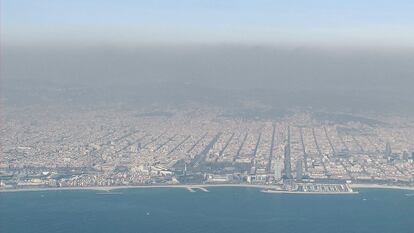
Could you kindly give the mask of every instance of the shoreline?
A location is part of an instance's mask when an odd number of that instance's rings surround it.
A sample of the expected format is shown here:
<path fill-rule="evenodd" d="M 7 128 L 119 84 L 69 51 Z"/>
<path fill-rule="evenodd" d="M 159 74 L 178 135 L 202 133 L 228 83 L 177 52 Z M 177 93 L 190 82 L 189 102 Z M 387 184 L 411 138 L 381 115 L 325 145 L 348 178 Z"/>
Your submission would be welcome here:
<path fill-rule="evenodd" d="M 386 189 L 403 190 L 414 191 L 414 186 L 405 186 L 389 185 L 371 184 L 349 184 L 350 187 L 354 189 Z"/>
<path fill-rule="evenodd" d="M 126 189 L 135 189 L 158 188 L 185 188 L 183 189 L 193 188 L 224 187 L 232 187 L 251 188 L 268 189 L 277 188 L 280 186 L 266 185 L 238 184 L 188 184 L 182 185 L 179 184 L 175 185 L 157 185 L 127 186 L 100 186 L 78 187 L 52 187 L 32 188 L 10 189 L 0 189 L 0 193 L 13 192 L 28 192 L 51 191 L 59 191 L 82 190 L 103 191 L 110 192 L 110 191 Z M 408 186 L 382 185 L 376 184 L 348 184 L 353 189 L 384 189 L 405 190 L 414 191 L 414 187 Z M 323 192 L 319 193 L 293 192 L 281 190 L 274 190 L 274 193 L 299 194 L 328 194 Z M 348 194 L 346 193 L 333 193 L 336 194 Z"/>
<path fill-rule="evenodd" d="M 108 192 L 117 190 L 128 189 L 136 189 L 159 188 L 181 188 L 186 189 L 190 188 L 194 188 L 223 187 L 234 187 L 257 188 L 275 188 L 278 186 L 264 185 L 260 185 L 238 184 L 182 184 L 182 185 L 179 184 L 175 185 L 143 185 L 131 186 L 127 185 L 123 186 L 99 186 L 77 187 L 45 187 L 31 188 L 9 189 L 0 189 L 0 193 L 5 192 L 28 192 L 32 191 L 34 192 L 39 191 L 43 191 L 76 190 L 83 190 L 102 191 L 106 191 Z"/>

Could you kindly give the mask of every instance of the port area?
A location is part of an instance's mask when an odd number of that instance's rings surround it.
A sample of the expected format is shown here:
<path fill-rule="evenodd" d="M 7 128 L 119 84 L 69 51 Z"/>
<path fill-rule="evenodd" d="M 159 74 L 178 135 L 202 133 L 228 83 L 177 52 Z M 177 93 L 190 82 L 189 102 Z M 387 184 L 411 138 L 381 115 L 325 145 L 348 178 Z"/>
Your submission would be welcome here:
<path fill-rule="evenodd" d="M 269 189 L 264 189 L 260 192 L 269 193 L 277 193 L 300 194 L 358 194 L 358 192 L 353 190 L 348 184 L 331 184 L 311 183 L 292 183 L 288 184 L 283 184 L 273 187 Z"/>

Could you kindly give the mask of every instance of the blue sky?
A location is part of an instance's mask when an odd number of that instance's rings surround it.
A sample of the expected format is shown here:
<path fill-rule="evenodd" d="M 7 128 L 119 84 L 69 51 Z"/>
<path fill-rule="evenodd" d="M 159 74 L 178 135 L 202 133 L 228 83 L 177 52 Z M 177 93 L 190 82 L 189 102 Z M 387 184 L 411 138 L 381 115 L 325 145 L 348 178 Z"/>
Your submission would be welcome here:
<path fill-rule="evenodd" d="M 414 0 L 292 0 L 288 1 L 252 0 L 229 1 L 223 0 L 208 1 L 194 0 L 133 1 L 127 0 L 118 1 L 96 0 L 1 0 L 1 32 L 3 44 L 61 43 L 102 43 L 125 44 L 152 43 L 219 43 L 224 42 L 233 43 L 313 45 L 364 45 L 414 46 Z"/>

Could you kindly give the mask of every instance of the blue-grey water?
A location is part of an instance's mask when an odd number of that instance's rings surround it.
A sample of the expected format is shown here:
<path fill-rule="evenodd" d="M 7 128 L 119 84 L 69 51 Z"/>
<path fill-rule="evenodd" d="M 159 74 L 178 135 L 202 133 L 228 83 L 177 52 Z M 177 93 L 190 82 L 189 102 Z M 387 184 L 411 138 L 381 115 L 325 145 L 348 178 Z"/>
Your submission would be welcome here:
<path fill-rule="evenodd" d="M 72 233 L 76 232 L 87 233 L 91 232 L 108 233 L 148 233 L 175 232 L 179 233 L 208 232 L 250 233 L 254 232 L 309 233 L 393 233 L 414 233 L 414 196 L 410 195 L 411 191 L 395 190 L 361 190 L 359 195 L 305 195 L 261 193 L 259 189 L 243 188 L 209 188 L 210 193 L 199 191 L 192 193 L 184 189 L 158 189 L 138 189 L 120 190 L 121 195 L 97 195 L 95 191 L 56 191 L 0 193 L 0 233 L 38 233 L 53 232 Z"/>

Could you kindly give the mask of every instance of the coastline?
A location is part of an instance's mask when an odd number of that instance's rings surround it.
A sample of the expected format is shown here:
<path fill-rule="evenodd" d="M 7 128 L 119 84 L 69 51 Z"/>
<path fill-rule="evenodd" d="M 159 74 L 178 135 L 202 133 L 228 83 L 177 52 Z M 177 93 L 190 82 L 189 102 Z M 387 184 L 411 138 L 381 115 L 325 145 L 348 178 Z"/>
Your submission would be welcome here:
<path fill-rule="evenodd" d="M 106 191 L 108 192 L 116 190 L 129 189 L 135 189 L 158 188 L 181 188 L 186 189 L 190 188 L 194 188 L 223 187 L 236 187 L 255 188 L 259 188 L 263 189 L 268 188 L 275 188 L 278 186 L 264 185 L 260 185 L 238 184 L 189 184 L 182 185 L 179 184 L 175 185 L 143 185 L 131 186 L 127 185 L 123 186 L 99 186 L 77 187 L 52 187 L 32 188 L 10 189 L 0 189 L 0 193 L 5 192 L 27 192 L 34 191 L 32 192 L 43 191 L 49 191 L 72 190 L 83 190 L 102 191 Z"/>
<path fill-rule="evenodd" d="M 78 187 L 52 187 L 32 188 L 10 189 L 0 189 L 0 193 L 11 192 L 28 192 L 51 191 L 61 191 L 80 190 L 103 191 L 110 192 L 110 191 L 126 189 L 132 189 L 155 188 L 185 188 L 183 189 L 193 188 L 224 187 L 235 187 L 250 188 L 267 189 L 278 188 L 278 186 L 268 185 L 237 184 L 188 184 L 182 185 L 179 184 L 175 185 L 151 185 L 131 186 L 127 185 L 123 186 L 100 186 Z M 405 190 L 414 191 L 414 187 L 406 186 L 385 185 L 373 184 L 348 184 L 353 189 L 390 189 Z M 345 194 L 343 193 L 315 193 L 297 192 L 293 192 L 281 190 L 272 190 L 271 193 L 301 194 Z"/>
<path fill-rule="evenodd" d="M 371 184 L 349 184 L 349 186 L 353 189 L 388 189 L 405 190 L 414 191 L 414 187 L 412 186 L 403 186 L 389 185 Z"/>

